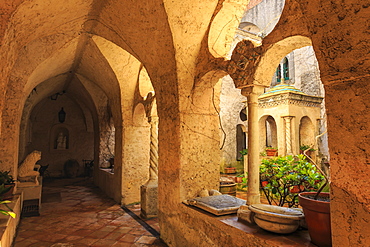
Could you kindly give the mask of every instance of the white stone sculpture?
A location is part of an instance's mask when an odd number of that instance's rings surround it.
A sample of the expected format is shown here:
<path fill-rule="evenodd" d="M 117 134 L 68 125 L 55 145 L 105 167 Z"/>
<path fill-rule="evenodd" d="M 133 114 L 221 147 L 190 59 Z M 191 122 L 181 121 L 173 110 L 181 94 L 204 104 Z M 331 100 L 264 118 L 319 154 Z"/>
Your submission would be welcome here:
<path fill-rule="evenodd" d="M 66 149 L 66 136 L 64 136 L 62 132 L 60 132 L 57 139 L 57 149 L 61 150 Z"/>
<path fill-rule="evenodd" d="M 18 177 L 21 178 L 31 177 L 35 176 L 35 182 L 38 186 L 39 183 L 38 180 L 39 172 L 34 170 L 34 169 L 36 162 L 40 160 L 41 158 L 41 151 L 35 150 L 29 154 L 21 164 L 18 169 Z"/>

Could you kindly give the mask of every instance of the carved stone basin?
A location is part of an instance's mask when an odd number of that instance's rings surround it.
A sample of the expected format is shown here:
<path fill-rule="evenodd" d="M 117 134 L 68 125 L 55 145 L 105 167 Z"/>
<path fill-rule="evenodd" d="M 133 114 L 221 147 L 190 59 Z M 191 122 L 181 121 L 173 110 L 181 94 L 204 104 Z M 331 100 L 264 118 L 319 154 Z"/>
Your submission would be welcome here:
<path fill-rule="evenodd" d="M 254 204 L 249 206 L 249 210 L 255 213 L 254 219 L 256 224 L 263 229 L 269 231 L 282 234 L 286 234 L 291 233 L 297 230 L 300 225 L 300 221 L 305 218 L 302 210 L 298 208 L 289 208 L 276 206 L 272 205 L 262 204 Z"/>

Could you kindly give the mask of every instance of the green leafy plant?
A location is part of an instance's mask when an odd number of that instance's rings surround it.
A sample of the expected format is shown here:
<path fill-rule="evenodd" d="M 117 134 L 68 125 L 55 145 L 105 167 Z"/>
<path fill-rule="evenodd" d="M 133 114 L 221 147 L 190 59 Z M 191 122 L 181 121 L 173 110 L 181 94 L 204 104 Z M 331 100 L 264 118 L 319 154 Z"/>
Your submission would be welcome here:
<path fill-rule="evenodd" d="M 308 145 L 303 144 L 300 146 L 300 150 L 305 151 L 305 150 L 312 151 L 316 151 L 316 149 L 312 148 Z"/>
<path fill-rule="evenodd" d="M 316 165 L 309 163 L 304 155 L 299 155 L 295 156 L 289 155 L 291 156 L 277 157 L 269 159 L 264 159 L 261 161 L 260 172 L 261 189 L 265 195 L 270 205 L 274 204 L 279 206 L 298 207 L 298 193 L 305 191 L 316 191 L 319 187 L 324 178 L 317 170 Z"/>
<path fill-rule="evenodd" d="M 5 184 L 7 185 L 12 184 L 16 181 L 12 178 L 14 177 L 10 174 L 10 171 L 0 171 L 0 184 Z"/>
<path fill-rule="evenodd" d="M 269 147 L 269 146 L 264 149 L 266 150 L 277 150 L 277 148 L 275 147 Z"/>
<path fill-rule="evenodd" d="M 13 219 L 14 217 L 15 219 L 16 215 L 13 211 L 7 204 L 11 203 L 11 201 L 6 200 L 2 200 L 1 202 L 0 200 L 0 204 L 5 205 L 7 209 L 0 209 L 0 212 L 1 214 L 11 216 Z"/>
<path fill-rule="evenodd" d="M 244 156 L 248 154 L 248 149 L 244 149 L 238 152 L 241 154 L 240 161 L 244 161 Z"/>

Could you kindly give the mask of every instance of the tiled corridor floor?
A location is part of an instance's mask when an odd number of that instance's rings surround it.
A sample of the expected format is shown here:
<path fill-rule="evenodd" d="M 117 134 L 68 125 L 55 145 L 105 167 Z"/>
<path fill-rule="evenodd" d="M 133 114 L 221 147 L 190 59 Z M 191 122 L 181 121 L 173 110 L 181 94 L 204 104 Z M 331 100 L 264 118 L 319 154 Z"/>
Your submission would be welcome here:
<path fill-rule="evenodd" d="M 22 218 L 16 236 L 14 247 L 38 247 L 45 246 L 62 247 L 102 246 L 106 247 L 111 246 L 166 246 L 137 221 L 127 213 L 115 202 L 107 197 L 96 187 L 92 183 L 90 179 L 80 178 L 75 179 L 65 179 L 45 180 L 43 186 L 43 196 L 40 216 Z M 159 230 L 158 224 L 154 218 L 145 222 L 158 232 Z M 137 214 L 140 208 L 131 205 L 130 210 Z"/>

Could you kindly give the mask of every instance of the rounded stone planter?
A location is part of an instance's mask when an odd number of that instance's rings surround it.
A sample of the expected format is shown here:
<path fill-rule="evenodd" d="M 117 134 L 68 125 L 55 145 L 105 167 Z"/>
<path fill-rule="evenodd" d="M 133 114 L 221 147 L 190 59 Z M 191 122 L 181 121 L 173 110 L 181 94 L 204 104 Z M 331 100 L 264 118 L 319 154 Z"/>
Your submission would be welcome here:
<path fill-rule="evenodd" d="M 332 246 L 331 234 L 330 213 L 330 202 L 324 201 L 315 200 L 307 197 L 314 197 L 316 194 L 316 192 L 304 192 L 299 194 L 299 203 L 303 209 L 304 213 L 306 217 L 306 221 L 310 237 L 312 242 L 318 246 L 323 247 Z M 330 193 L 320 193 L 320 197 L 329 198 Z"/>
<path fill-rule="evenodd" d="M 262 204 L 253 204 L 249 206 L 250 210 L 255 213 L 254 218 L 255 223 L 260 227 L 265 230 L 276 233 L 283 234 L 288 234 L 293 232 L 297 230 L 300 225 L 300 221 L 304 218 L 304 214 L 300 209 L 292 208 L 281 207 L 272 205 Z"/>

